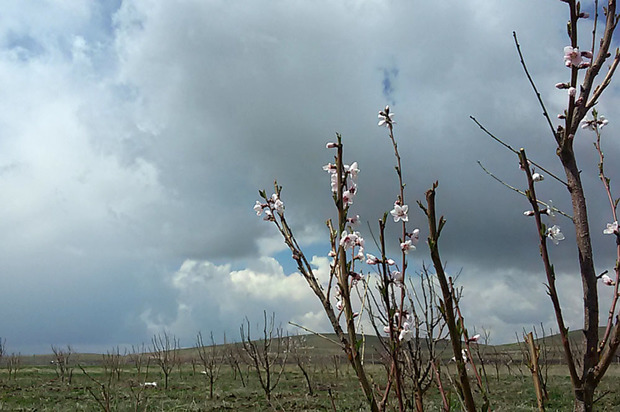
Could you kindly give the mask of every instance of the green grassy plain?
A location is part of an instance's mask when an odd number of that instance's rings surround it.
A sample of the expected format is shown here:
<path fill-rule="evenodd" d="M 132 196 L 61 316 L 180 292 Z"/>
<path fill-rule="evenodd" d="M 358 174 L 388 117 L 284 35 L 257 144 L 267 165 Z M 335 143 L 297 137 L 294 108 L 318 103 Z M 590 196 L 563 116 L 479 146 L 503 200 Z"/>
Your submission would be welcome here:
<path fill-rule="evenodd" d="M 111 411 L 256 411 L 269 410 L 302 411 L 368 411 L 355 376 L 338 347 L 317 337 L 307 337 L 306 349 L 309 361 L 307 367 L 313 388 L 313 395 L 308 394 L 308 388 L 302 372 L 290 359 L 280 383 L 274 391 L 271 403 L 267 402 L 255 373 L 246 365 L 242 365 L 246 386 L 242 385 L 241 378 L 234 376 L 231 367 L 224 363 L 216 384 L 213 398 L 209 398 L 209 385 L 201 366 L 192 366 L 191 359 L 197 355 L 195 349 L 181 350 L 182 367 L 176 368 L 170 377 L 170 386 L 166 391 L 161 370 L 153 363 L 139 375 L 127 357 L 119 379 L 106 373 L 102 363 L 102 355 L 88 354 L 73 354 L 71 360 L 72 373 L 62 381 L 57 374 L 50 355 L 22 357 L 20 369 L 10 377 L 5 366 L 0 369 L 0 411 L 89 411 L 104 410 L 94 397 L 103 400 L 103 394 L 108 393 Z M 523 362 L 517 345 L 510 346 L 486 347 L 481 345 L 493 411 L 537 411 L 536 400 L 529 371 Z M 559 352 L 550 347 L 549 366 L 545 371 L 548 381 L 549 400 L 545 407 L 547 411 L 572 411 L 571 385 L 565 367 L 560 364 Z M 597 407 L 598 411 L 620 411 L 620 364 L 613 363 L 599 387 Z M 382 386 L 386 370 L 378 363 L 377 342 L 369 338 L 366 355 L 367 367 L 375 385 Z M 454 366 L 448 362 L 450 355 L 447 351 L 442 355 L 443 361 L 444 387 L 448 390 L 454 411 L 460 408 L 454 389 L 445 375 L 450 371 L 454 377 Z M 424 401 L 427 411 L 441 411 L 441 399 L 434 385 L 426 394 Z M 158 388 L 144 388 L 142 382 L 158 382 Z M 515 359 L 510 365 L 504 365 L 507 358 Z M 76 366 L 79 362 L 90 377 Z"/>

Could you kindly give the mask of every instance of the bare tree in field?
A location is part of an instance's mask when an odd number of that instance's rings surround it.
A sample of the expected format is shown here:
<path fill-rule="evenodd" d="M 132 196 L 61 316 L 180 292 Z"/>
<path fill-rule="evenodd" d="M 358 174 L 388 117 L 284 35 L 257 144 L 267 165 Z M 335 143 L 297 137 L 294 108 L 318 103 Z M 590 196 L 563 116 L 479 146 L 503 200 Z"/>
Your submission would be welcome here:
<path fill-rule="evenodd" d="M 198 352 L 203 369 L 202 373 L 205 375 L 209 383 L 209 397 L 213 399 L 213 391 L 215 382 L 217 381 L 223 360 L 223 356 L 221 352 L 217 347 L 214 340 L 212 331 L 210 334 L 210 345 L 206 346 L 203 341 L 202 334 L 199 332 L 197 336 L 196 348 Z"/>
<path fill-rule="evenodd" d="M 67 344 L 66 348 L 63 348 L 52 345 L 51 348 L 54 355 L 54 362 L 56 373 L 62 382 L 64 382 L 68 374 L 69 381 L 70 383 L 72 374 L 73 368 L 70 367 L 70 360 L 71 356 L 74 352 L 71 346 Z"/>
<path fill-rule="evenodd" d="M 290 338 L 290 352 L 292 355 L 295 362 L 302 373 L 306 382 L 308 389 L 308 395 L 312 396 L 314 392 L 313 393 L 313 389 L 309 373 L 308 368 L 311 363 L 311 356 L 309 350 L 308 352 L 307 340 L 305 336 L 298 336 Z"/>
<path fill-rule="evenodd" d="M 250 321 L 246 318 L 246 323 L 241 325 L 240 332 L 244 350 L 248 357 L 250 363 L 257 375 L 262 388 L 263 388 L 267 401 L 271 403 L 271 393 L 278 384 L 283 373 L 289 352 L 289 339 L 283 336 L 283 331 L 281 327 L 274 328 L 275 317 L 275 313 L 268 319 L 266 312 L 264 310 L 264 319 L 263 336 L 261 340 L 257 341 L 252 341 L 250 330 Z"/>
<path fill-rule="evenodd" d="M 246 383 L 240 363 L 240 352 L 239 345 L 232 343 L 228 345 L 225 333 L 224 335 L 224 355 L 226 362 L 230 365 L 233 375 L 233 379 L 236 380 L 238 375 L 239 376 L 243 387 L 245 387 Z"/>
<path fill-rule="evenodd" d="M 165 383 L 164 388 L 168 389 L 170 375 L 179 360 L 179 340 L 174 336 L 167 332 L 163 332 L 162 334 L 157 334 L 152 337 L 152 358 L 156 364 L 160 367 L 164 375 Z"/>
<path fill-rule="evenodd" d="M 94 377 L 85 370 L 79 363 L 78 366 L 82 372 L 89 380 L 95 384 L 96 390 L 89 386 L 86 387 L 87 390 L 100 407 L 103 412 L 110 412 L 112 409 L 112 400 L 114 393 L 112 390 L 112 381 L 114 374 L 106 372 L 106 381 L 102 382 Z"/>
<path fill-rule="evenodd" d="M 139 379 L 141 374 L 143 365 L 147 359 L 146 353 L 147 349 L 143 342 L 139 347 L 132 345 L 131 353 L 128 355 L 131 362 L 133 363 L 137 373 Z"/>
<path fill-rule="evenodd" d="M 5 355 L 6 349 L 6 339 L 1 337 L 0 338 L 0 363 Z"/>
<path fill-rule="evenodd" d="M 16 377 L 17 371 L 19 370 L 21 362 L 21 355 L 19 352 L 18 354 L 12 353 L 7 360 L 7 366 L 9 378 L 13 377 L 14 380 Z"/>
<path fill-rule="evenodd" d="M 445 321 L 439 309 L 439 297 L 436 292 L 432 277 L 424 265 L 419 278 L 419 285 L 415 285 L 410 278 L 409 305 L 414 325 L 413 330 L 413 337 L 405 344 L 403 372 L 406 378 L 410 381 L 413 388 L 413 401 L 416 411 L 420 412 L 424 410 L 423 401 L 424 395 L 434 382 L 434 368 L 439 369 L 439 357 L 440 353 L 436 343 L 445 339 L 447 334 Z M 440 389 L 443 398 L 446 394 Z"/>
<path fill-rule="evenodd" d="M 120 381 L 120 376 L 122 371 L 125 364 L 126 352 L 123 354 L 120 353 L 120 349 L 118 346 L 110 351 L 103 355 L 102 354 L 103 366 L 106 374 L 110 374 L 112 376 L 116 376 L 117 381 Z"/>

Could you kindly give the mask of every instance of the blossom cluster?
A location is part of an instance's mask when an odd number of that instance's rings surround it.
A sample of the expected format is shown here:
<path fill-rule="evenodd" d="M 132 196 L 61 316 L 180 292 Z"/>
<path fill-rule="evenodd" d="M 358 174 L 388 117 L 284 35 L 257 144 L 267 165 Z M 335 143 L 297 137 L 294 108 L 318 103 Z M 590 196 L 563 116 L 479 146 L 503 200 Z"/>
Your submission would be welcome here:
<path fill-rule="evenodd" d="M 582 58 L 592 59 L 593 55 L 590 51 L 580 51 L 578 47 L 566 46 L 564 49 L 564 60 L 566 67 L 586 68 L 590 66 L 590 62 L 584 62 Z"/>
<path fill-rule="evenodd" d="M 275 221 L 274 212 L 279 212 L 277 213 L 282 214 L 284 210 L 284 206 L 283 202 L 279 199 L 278 195 L 274 193 L 272 196 L 266 199 L 267 201 L 266 203 L 262 203 L 257 200 L 253 208 L 257 215 L 257 216 L 261 216 L 264 212 L 263 220 L 270 221 Z"/>
<path fill-rule="evenodd" d="M 557 225 L 552 225 L 554 226 L 546 228 L 545 236 L 551 240 L 556 246 L 561 241 L 565 239 L 565 235 L 561 232 L 561 228 Z M 550 216 L 552 218 L 556 217 L 554 212 L 556 209 L 552 205 L 551 199 L 546 209 L 541 209 L 538 213 Z M 532 182 L 540 182 L 544 180 L 544 176 L 537 172 L 532 173 Z M 535 212 L 532 210 L 528 210 L 523 213 L 526 216 L 534 216 Z"/>
<path fill-rule="evenodd" d="M 588 129 L 594 131 L 598 129 L 602 128 L 609 123 L 608 119 L 606 119 L 604 115 L 602 115 L 592 119 L 583 119 L 581 122 L 581 127 L 584 129 Z"/>
<path fill-rule="evenodd" d="M 393 120 L 394 113 L 391 113 L 390 110 L 389 105 L 386 105 L 385 109 L 379 112 L 378 117 L 379 119 L 378 126 L 384 126 L 389 127 L 394 126 L 392 125 L 396 123 Z"/>
<path fill-rule="evenodd" d="M 354 162 L 350 165 L 343 165 L 344 173 L 343 180 L 345 185 L 345 189 L 342 194 L 343 201 L 345 205 L 351 205 L 357 192 L 357 176 L 360 171 L 357 162 Z M 326 171 L 330 174 L 331 188 L 333 193 L 338 193 L 338 178 L 337 167 L 335 164 L 329 163 L 322 168 Z M 325 147 L 330 148 L 334 147 L 335 143 L 328 143 Z"/>
<path fill-rule="evenodd" d="M 398 332 L 398 340 L 402 342 L 407 342 L 411 340 L 413 336 L 413 317 L 408 312 L 404 311 L 404 316 L 403 321 L 400 327 L 396 332 Z M 398 326 L 399 320 L 399 313 L 397 312 L 394 316 L 394 324 Z M 390 326 L 385 326 L 383 330 L 388 334 L 390 333 Z"/>
<path fill-rule="evenodd" d="M 351 232 L 343 232 L 339 243 L 345 250 L 350 249 L 355 253 L 355 248 L 358 248 L 355 259 L 364 259 L 364 246 L 365 242 L 363 238 L 359 232 L 355 231 Z"/>

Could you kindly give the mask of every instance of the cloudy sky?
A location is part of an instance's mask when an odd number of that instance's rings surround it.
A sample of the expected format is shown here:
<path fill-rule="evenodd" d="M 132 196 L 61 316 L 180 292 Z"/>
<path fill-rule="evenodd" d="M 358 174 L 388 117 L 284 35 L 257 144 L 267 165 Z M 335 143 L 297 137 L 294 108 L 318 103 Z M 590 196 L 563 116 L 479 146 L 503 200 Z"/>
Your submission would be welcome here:
<path fill-rule="evenodd" d="M 561 113 L 568 97 L 553 84 L 569 79 L 563 63 L 567 9 L 561 1 L 444 1 L 372 0 L 312 1 L 132 0 L 122 1 L 52 0 L 36 2 L 4 1 L 0 15 L 0 272 L 0 332 L 9 352 L 48 353 L 51 345 L 70 344 L 79 351 L 106 351 L 114 346 L 148 343 L 153 334 L 166 330 L 179 337 L 183 346 L 193 346 L 197 331 L 236 340 L 245 315 L 254 323 L 262 318 L 262 310 L 275 311 L 281 324 L 293 321 L 323 332 L 330 327 L 273 227 L 256 216 L 252 209 L 260 188 L 271 190 L 275 178 L 282 186 L 288 219 L 321 274 L 328 269 L 325 220 L 334 216 L 328 177 L 321 167 L 334 159 L 324 144 L 342 133 L 347 161 L 360 163 L 359 192 L 353 209 L 376 230 L 376 220 L 391 208 L 398 190 L 392 150 L 385 129 L 377 127 L 377 112 L 388 103 L 394 112 L 413 224 L 427 232 L 424 218 L 415 205 L 434 180 L 439 180 L 438 207 L 448 220 L 443 236 L 442 255 L 451 274 L 461 272 L 459 283 L 464 289 L 463 308 L 469 328 L 488 328 L 493 343 L 509 342 L 523 328 L 544 322 L 547 328 L 555 328 L 538 253 L 534 223 L 522 215 L 528 202 L 485 175 L 477 161 L 514 186 L 525 186 L 515 156 L 491 140 L 469 118 L 470 114 L 511 145 L 526 148 L 530 158 L 561 174 L 551 136 L 521 69 L 511 33 L 516 30 L 532 74 L 551 113 Z M 584 131 L 575 142 L 589 199 L 599 272 L 613 267 L 614 243 L 600 231 L 611 218 L 597 177 L 592 135 Z M 552 250 L 569 325 L 578 329 L 581 297 L 571 223 L 560 215 L 555 223 L 561 226 L 567 239 Z M 598 109 L 610 119 L 604 142 L 608 159 L 620 156 L 620 146 L 614 139 L 620 114 L 620 92 L 615 81 Z M 539 196 L 570 212 L 568 193 L 549 178 L 540 184 Z M 423 243 L 412 256 L 411 268 L 431 260 Z M 618 193 L 618 162 L 608 161 L 607 170 Z M 589 44 L 590 21 L 582 25 L 584 48 Z"/>

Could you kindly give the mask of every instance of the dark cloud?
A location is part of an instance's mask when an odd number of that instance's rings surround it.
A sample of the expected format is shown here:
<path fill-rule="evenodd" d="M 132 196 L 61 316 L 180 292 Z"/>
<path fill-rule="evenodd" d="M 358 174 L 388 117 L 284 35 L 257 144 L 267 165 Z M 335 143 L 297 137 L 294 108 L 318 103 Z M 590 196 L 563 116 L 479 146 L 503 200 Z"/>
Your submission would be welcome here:
<path fill-rule="evenodd" d="M 327 174 L 320 167 L 334 159 L 324 144 L 342 133 L 348 162 L 360 162 L 359 193 L 353 209 L 376 230 L 376 220 L 392 207 L 398 190 L 392 149 L 385 129 L 377 127 L 377 111 L 392 104 L 412 220 L 426 234 L 424 217 L 415 204 L 434 181 L 439 180 L 437 203 L 448 222 L 442 239 L 442 255 L 452 272 L 460 271 L 474 323 L 493 325 L 498 340 L 512 339 L 511 331 L 533 321 L 537 311 L 548 311 L 533 222 L 521 214 L 529 207 L 525 199 L 484 174 L 477 161 L 509 184 L 523 189 L 525 180 L 514 155 L 490 139 L 468 117 L 473 115 L 494 134 L 561 176 L 552 137 L 520 66 L 511 32 L 516 31 L 531 73 L 552 116 L 563 110 L 567 95 L 552 86 L 569 75 L 562 63 L 566 14 L 561 2 L 443 3 L 411 5 L 408 1 L 317 3 L 276 1 L 261 5 L 210 1 L 183 3 L 112 2 L 107 5 L 26 6 L 16 1 L 5 6 L 11 22 L 0 33 L 0 70 L 5 97 L 0 103 L 0 168 L 4 194 L 2 231 L 2 313 L 13 313 L 7 344 L 27 346 L 62 342 L 88 345 L 143 342 L 158 328 L 171 327 L 187 341 L 198 328 L 236 332 L 245 307 L 238 302 L 251 299 L 253 311 L 276 310 L 281 318 L 305 319 L 317 327 L 323 324 L 307 297 L 299 297 L 304 310 L 281 306 L 280 295 L 260 298 L 235 292 L 222 302 L 233 276 L 261 274 L 275 290 L 288 281 L 290 262 L 259 266 L 267 256 L 287 256 L 275 230 L 251 212 L 259 188 L 270 191 L 275 178 L 283 185 L 287 215 L 303 243 L 315 251 L 325 250 L 325 220 L 334 215 Z M 592 227 L 601 271 L 613 265 L 613 244 L 601 232 L 611 217 L 597 178 L 597 159 L 592 149 L 592 136 L 583 131 L 576 143 L 592 216 Z M 558 271 L 574 277 L 576 258 L 570 221 L 556 217 L 567 239 L 551 251 Z M 571 214 L 570 200 L 563 186 L 548 178 L 537 186 L 540 198 Z M 619 92 L 614 85 L 598 109 L 610 119 L 605 136 L 615 135 Z M 604 143 L 609 176 L 617 175 L 618 144 L 607 138 Z M 524 300 L 517 310 L 483 294 L 486 289 Z M 195 291 L 173 281 L 183 274 L 197 281 Z M 412 258 L 415 266 L 429 259 L 422 243 Z M 389 226 L 391 247 L 397 247 L 396 227 Z M 203 287 L 211 300 L 201 301 Z"/>

